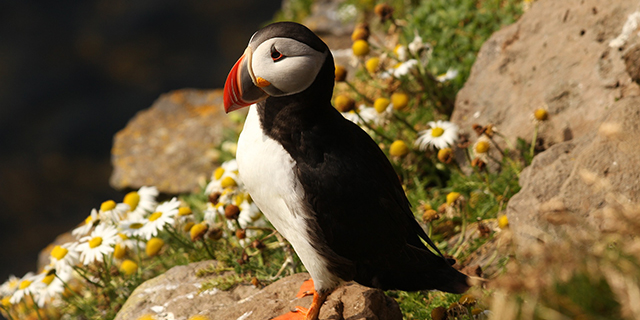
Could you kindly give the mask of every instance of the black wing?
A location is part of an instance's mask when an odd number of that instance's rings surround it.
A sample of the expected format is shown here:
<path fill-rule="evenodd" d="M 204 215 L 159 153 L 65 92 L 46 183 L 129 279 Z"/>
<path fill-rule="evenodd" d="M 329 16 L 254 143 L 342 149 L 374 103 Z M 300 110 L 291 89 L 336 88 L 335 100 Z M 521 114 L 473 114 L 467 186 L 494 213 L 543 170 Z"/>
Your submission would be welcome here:
<path fill-rule="evenodd" d="M 295 154 L 297 175 L 305 191 L 307 203 L 316 218 L 318 230 L 310 230 L 335 253 L 350 262 L 336 260 L 340 276 L 349 280 L 345 270 L 352 274 L 353 279 L 364 285 L 386 289 L 418 290 L 425 289 L 437 289 L 453 292 L 461 292 L 467 290 L 466 277 L 451 267 L 444 258 L 433 253 L 424 245 L 420 238 L 431 243 L 424 231 L 415 219 L 396 172 L 376 143 L 358 126 L 345 119 L 336 111 L 326 118 L 318 119 L 317 125 L 310 130 L 298 133 L 299 148 Z"/>

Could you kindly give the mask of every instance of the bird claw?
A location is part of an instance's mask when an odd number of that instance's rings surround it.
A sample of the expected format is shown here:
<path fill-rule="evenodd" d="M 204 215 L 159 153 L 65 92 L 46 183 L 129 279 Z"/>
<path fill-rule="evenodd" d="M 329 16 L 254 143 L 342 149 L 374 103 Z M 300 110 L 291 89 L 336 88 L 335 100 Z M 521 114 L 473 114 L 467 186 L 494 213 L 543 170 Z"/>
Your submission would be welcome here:
<path fill-rule="evenodd" d="M 298 298 L 302 298 L 306 296 L 313 295 L 315 291 L 314 283 L 312 279 L 311 278 L 305 281 L 304 281 L 295 297 Z"/>

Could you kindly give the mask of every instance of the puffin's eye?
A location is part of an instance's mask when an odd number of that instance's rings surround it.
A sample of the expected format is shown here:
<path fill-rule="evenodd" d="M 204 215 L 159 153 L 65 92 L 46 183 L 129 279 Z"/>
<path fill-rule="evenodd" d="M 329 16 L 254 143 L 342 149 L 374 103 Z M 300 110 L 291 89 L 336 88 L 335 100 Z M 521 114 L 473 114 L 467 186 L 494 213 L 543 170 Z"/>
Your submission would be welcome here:
<path fill-rule="evenodd" d="M 271 58 L 272 58 L 274 62 L 278 61 L 286 57 L 281 53 L 274 48 L 276 47 L 272 47 L 271 50 Z"/>

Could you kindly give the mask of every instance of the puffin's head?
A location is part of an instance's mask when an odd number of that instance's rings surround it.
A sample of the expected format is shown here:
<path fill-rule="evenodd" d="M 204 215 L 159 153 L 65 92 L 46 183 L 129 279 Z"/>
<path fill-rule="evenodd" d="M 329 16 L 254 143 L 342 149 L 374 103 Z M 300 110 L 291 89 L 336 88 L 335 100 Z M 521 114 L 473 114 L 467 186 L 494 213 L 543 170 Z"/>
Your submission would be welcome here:
<path fill-rule="evenodd" d="M 224 91 L 224 106 L 227 113 L 250 105 L 263 100 L 270 96 L 279 97 L 297 94 L 309 88 L 315 80 L 330 54 L 328 47 L 313 32 L 303 25 L 291 22 L 279 22 L 267 26 L 255 33 L 252 37 L 244 53 L 231 69 L 226 81 Z"/>

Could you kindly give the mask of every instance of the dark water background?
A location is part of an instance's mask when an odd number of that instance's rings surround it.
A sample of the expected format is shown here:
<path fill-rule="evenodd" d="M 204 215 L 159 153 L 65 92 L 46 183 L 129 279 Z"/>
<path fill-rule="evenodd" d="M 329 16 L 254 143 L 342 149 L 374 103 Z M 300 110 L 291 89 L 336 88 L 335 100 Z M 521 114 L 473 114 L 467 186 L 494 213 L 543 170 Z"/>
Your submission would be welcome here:
<path fill-rule="evenodd" d="M 71 229 L 88 215 L 91 209 L 108 199 L 122 200 L 122 194 L 112 189 L 108 183 L 111 167 L 109 160 L 112 138 L 138 111 L 149 107 L 161 93 L 182 88 L 222 88 L 228 70 L 243 51 L 252 33 L 272 18 L 282 3 L 271 0 L 152 0 L 12 1 L 0 1 L 0 283 L 4 282 L 10 273 L 20 277 L 28 271 L 35 271 L 38 252 L 60 234 Z"/>

